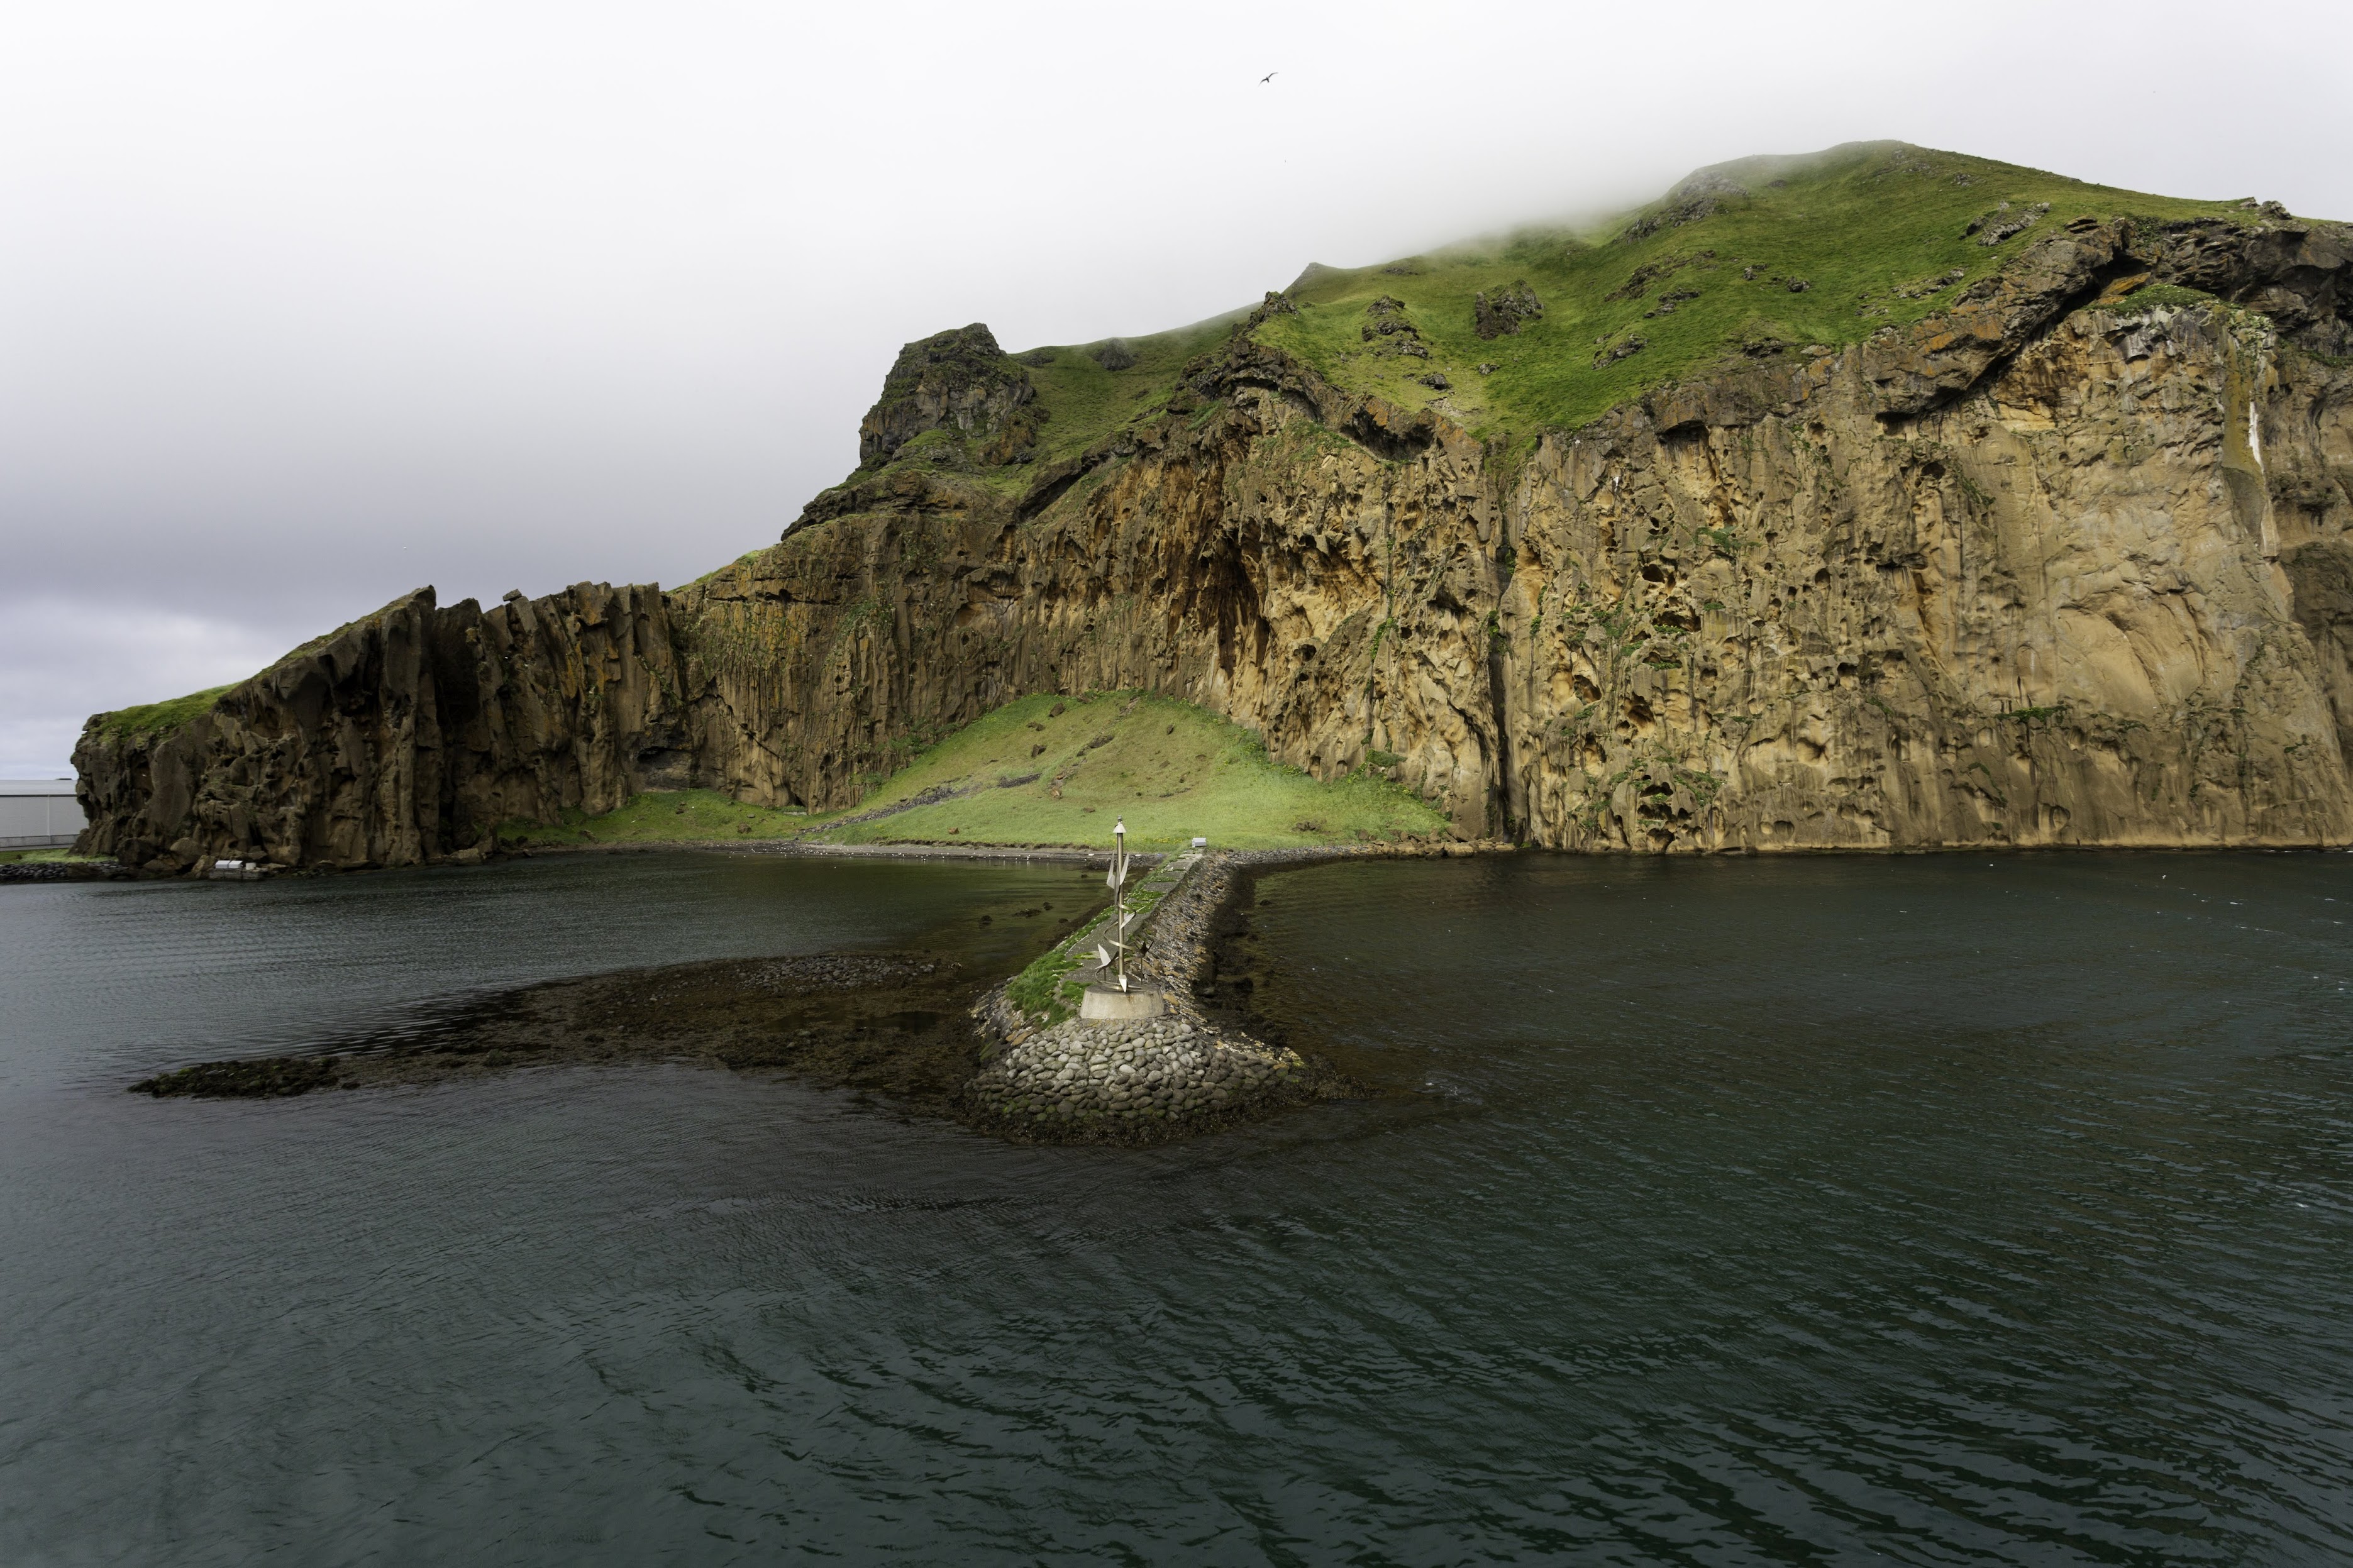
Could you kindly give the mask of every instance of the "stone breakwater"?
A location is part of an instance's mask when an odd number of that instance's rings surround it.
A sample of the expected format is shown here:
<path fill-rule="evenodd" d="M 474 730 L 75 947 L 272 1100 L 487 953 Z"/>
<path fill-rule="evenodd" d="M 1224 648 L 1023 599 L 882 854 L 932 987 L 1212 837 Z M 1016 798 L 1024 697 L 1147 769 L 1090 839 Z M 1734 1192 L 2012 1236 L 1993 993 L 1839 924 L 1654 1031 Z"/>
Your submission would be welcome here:
<path fill-rule="evenodd" d="M 1159 1019 L 1122 1023 L 1050 1022 L 1024 1012 L 1000 984 L 972 1008 L 990 1056 L 962 1096 L 967 1119 L 1015 1137 L 1061 1142 L 1153 1142 L 1261 1117 L 1311 1100 L 1356 1092 L 1335 1074 L 1288 1048 L 1270 1045 L 1214 1022 L 1200 1003 L 1214 971 L 1213 949 L 1223 910 L 1245 873 L 1271 866 L 1357 858 L 1418 858 L 1510 850 L 1509 844 L 1488 842 L 1442 846 L 1377 845 L 1251 851 L 1209 851 L 1172 860 L 1163 870 L 1176 877 L 1137 929 L 1131 976 L 1163 994 L 1168 1012 Z M 1073 972 L 1077 980 L 1094 978 L 1091 966 Z M 1083 931 L 1070 942 L 1082 948 L 1090 941 Z"/>
<path fill-rule="evenodd" d="M 969 1121 L 1020 1140 L 1082 1142 L 1161 1141 L 1259 1117 L 1314 1097 L 1310 1067 L 1298 1054 L 1214 1027 L 1191 994 L 1194 978 L 1206 966 L 1214 918 L 1229 882 L 1234 852 L 1210 852 L 1170 860 L 1142 885 L 1162 895 L 1132 932 L 1131 974 L 1145 985 L 1161 989 L 1169 1011 L 1164 1017 L 1108 1024 L 1027 1014 L 1000 984 L 973 1008 L 990 1058 L 966 1085 L 962 1101 Z M 1092 942 L 1092 922 L 1063 945 L 1083 952 Z M 1082 984 L 1098 977 L 1091 962 L 1071 973 Z"/>
<path fill-rule="evenodd" d="M 1167 1018 L 1106 1024 L 1067 1020 L 1009 1048 L 976 1076 L 966 1089 L 970 1108 L 987 1120 L 1028 1125 L 1034 1131 L 1096 1136 L 1189 1131 L 1195 1126 L 1300 1097 L 1308 1079 L 1306 1064 L 1295 1052 L 1267 1047 L 1243 1037 L 1222 1037 L 1184 1019 Z"/>
<path fill-rule="evenodd" d="M 1415 843 L 1318 847 L 1284 849 L 1205 852 L 1181 882 L 1154 909 L 1141 954 L 1131 966 L 1145 984 L 1162 987 L 1171 1014 L 1206 1029 L 1213 1026 L 1198 998 L 1213 970 L 1212 950 L 1221 912 L 1233 896 L 1238 877 L 1271 867 L 1351 858 L 1444 858 L 1513 851 L 1513 845 L 1496 840 L 1431 845 Z"/>
<path fill-rule="evenodd" d="M 1170 857 L 1150 857 L 1159 862 L 1138 883 L 1134 892 L 1150 896 L 1150 905 L 1130 929 L 1131 967 L 1138 978 L 1152 984 L 1155 973 L 1141 961 L 1161 922 L 1165 908 L 1190 879 L 1203 858 L 1198 851 Z M 1053 1006 L 1033 1014 L 1013 1000 L 1018 976 L 986 993 L 970 1009 L 978 1031 L 992 1051 L 1021 1044 L 1040 1029 L 1055 1022 Z M 1075 1008 L 1075 987 L 1097 983 L 1103 971 L 1091 954 L 1107 931 L 1107 909 L 1083 922 L 1039 963 L 1060 964 L 1060 994 Z M 1137 855 L 1139 864 L 1148 857 Z"/>

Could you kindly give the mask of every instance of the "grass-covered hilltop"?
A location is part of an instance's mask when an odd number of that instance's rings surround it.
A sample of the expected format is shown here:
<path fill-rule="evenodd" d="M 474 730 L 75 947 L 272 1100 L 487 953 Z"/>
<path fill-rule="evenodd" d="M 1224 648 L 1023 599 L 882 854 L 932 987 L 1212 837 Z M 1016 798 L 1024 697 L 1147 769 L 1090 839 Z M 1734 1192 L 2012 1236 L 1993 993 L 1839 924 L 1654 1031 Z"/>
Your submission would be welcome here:
<path fill-rule="evenodd" d="M 1099 837 L 1092 816 L 1125 808 L 1153 834 L 1271 845 L 1444 833 L 1638 851 L 2114 843 L 2338 843 L 2353 833 L 2339 712 L 2353 712 L 2353 495 L 2348 231 L 2261 203 L 2148 196 L 1896 142 L 1703 169 L 1646 208 L 1592 226 L 1533 228 L 1355 269 L 1319 266 L 1231 316 L 1161 334 L 1008 352 L 977 322 L 906 346 L 860 425 L 860 466 L 769 545 L 675 591 L 590 584 L 486 609 L 415 594 L 225 691 L 94 720 L 77 755 L 94 823 L 85 846 L 167 870 L 239 850 L 292 863 L 396 864 L 529 838 L 794 836 L 1047 844 Z M 1163 716 L 1120 731 L 1105 754 L 1129 782 L 1184 780 L 1166 822 L 1153 788 L 1081 800 L 1114 769 L 1024 779 L 1015 730 L 1082 699 Z M 1203 758 L 1258 755 L 1203 783 Z"/>
<path fill-rule="evenodd" d="M 1547 430 L 1573 430 L 1662 383 L 1861 340 L 1888 325 L 1915 322 L 1953 303 L 2034 239 L 2084 222 L 2206 220 L 2247 228 L 2283 216 L 2253 200 L 2192 201 L 2142 195 L 1956 153 L 1874 142 L 1810 155 L 1753 157 L 1696 172 L 1654 205 L 1589 229 L 1540 227 L 1353 269 L 1313 264 L 1265 306 L 1155 336 L 1035 348 L 1010 354 L 1033 388 L 1033 444 L 991 450 L 964 438 L 951 423 L 860 473 L 917 466 L 972 472 L 1014 489 L 1025 487 L 1024 464 L 1060 461 L 1164 409 L 1195 360 L 1238 331 L 1303 362 L 1334 385 L 1409 407 L 1433 406 L 1482 441 L 1522 442 Z"/>

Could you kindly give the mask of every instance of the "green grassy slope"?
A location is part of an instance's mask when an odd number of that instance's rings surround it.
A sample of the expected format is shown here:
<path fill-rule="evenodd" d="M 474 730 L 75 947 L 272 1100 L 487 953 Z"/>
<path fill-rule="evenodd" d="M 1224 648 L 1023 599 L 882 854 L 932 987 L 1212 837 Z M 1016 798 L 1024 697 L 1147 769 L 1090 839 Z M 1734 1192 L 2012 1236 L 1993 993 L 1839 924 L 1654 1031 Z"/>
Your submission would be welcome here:
<path fill-rule="evenodd" d="M 708 791 L 649 793 L 601 818 L 570 815 L 559 825 L 511 824 L 501 835 L 507 844 L 649 843 L 797 837 L 842 844 L 944 842 L 1102 847 L 1123 818 L 1134 848 L 1170 848 L 1199 835 L 1219 847 L 1281 847 L 1439 834 L 1447 823 L 1432 807 L 1385 779 L 1359 774 L 1330 784 L 1269 761 L 1254 736 L 1220 718 L 1176 700 L 1132 692 L 1078 698 L 1030 697 L 1008 705 L 945 737 L 849 810 L 818 817 L 744 806 Z"/>
<path fill-rule="evenodd" d="M 2030 244 L 2079 217 L 2261 219 L 2239 204 L 2145 195 L 1966 155 L 1881 142 L 1852 144 L 1818 154 L 1746 159 L 1705 172 L 1651 206 L 1586 230 L 1535 229 L 1357 269 L 1312 266 L 1288 292 L 1297 312 L 1274 314 L 1252 330 L 1257 340 L 1302 358 L 1335 384 L 1414 408 L 1431 405 L 1482 438 L 1521 442 L 1549 429 L 1574 429 L 1653 387 L 1723 366 L 1859 341 L 1883 326 L 1928 316 Z M 934 431 L 908 444 L 892 464 L 951 470 L 1008 494 L 1027 489 L 1041 468 L 1162 409 L 1189 361 L 1224 341 L 1246 310 L 1126 343 L 1137 363 L 1115 372 L 1100 364 L 1095 345 L 1051 346 L 1020 353 L 1048 416 L 1030 462 L 979 468 L 954 432 Z M 1526 286 L 1544 309 L 1515 333 L 1480 338 L 1473 299 Z M 1398 333 L 1366 338 L 1369 306 L 1393 300 L 1425 355 L 1395 353 Z M 1989 246 L 1984 226 L 2031 216 L 2035 220 Z"/>
<path fill-rule="evenodd" d="M 1198 835 L 1223 847 L 1269 847 L 1441 831 L 1445 821 L 1435 810 L 1385 780 L 1360 776 L 1328 784 L 1269 761 L 1254 735 L 1219 718 L 1172 699 L 1113 692 L 1087 699 L 1026 698 L 994 711 L 925 752 L 845 816 L 856 816 L 943 788 L 974 792 L 881 818 L 821 828 L 816 836 L 844 843 L 961 838 L 1009 843 L 1099 844 L 1108 841 L 1113 821 L 1124 818 L 1136 847 L 1169 847 Z"/>
<path fill-rule="evenodd" d="M 1453 384 L 1442 396 L 1446 410 L 1479 436 L 1506 439 L 1582 425 L 1648 389 L 1723 363 L 1817 344 L 1836 347 L 1936 311 L 2023 247 L 2080 216 L 2254 220 L 2237 205 L 2146 196 L 1989 161 L 1877 142 L 1801 159 L 1750 159 L 1720 171 L 1752 194 L 1721 195 L 1706 214 L 1629 238 L 1638 218 L 1671 216 L 1680 204 L 1670 198 L 1595 234 L 1535 233 L 1356 270 L 1317 268 L 1293 292 L 1300 310 L 1259 327 L 1258 338 L 1307 361 L 1335 384 L 1419 407 L 1441 396 L 1416 378 L 1436 369 Z M 1518 333 L 1482 341 L 1473 331 L 1473 296 L 1525 281 L 1538 294 L 1545 312 Z M 1383 355 L 1361 336 L 1368 306 L 1384 295 L 1401 301 L 1430 358 Z M 2007 220 L 2051 204 L 2031 226 L 1992 247 L 1965 229 L 2008 202 Z M 1604 351 L 1637 336 L 1646 346 L 1613 360 Z"/>
<path fill-rule="evenodd" d="M 1176 385 L 1183 365 L 1223 341 L 1243 311 L 1147 337 L 1119 340 L 1136 359 L 1133 365 L 1115 371 L 1105 368 L 1093 355 L 1103 345 L 1050 346 L 1027 351 L 1021 358 L 1050 417 L 1041 431 L 1034 460 L 1040 466 L 1075 456 L 1123 426 L 1158 410 Z M 1050 363 L 1035 363 L 1051 354 Z"/>
<path fill-rule="evenodd" d="M 157 702 L 139 705 L 99 715 L 102 732 L 120 740 L 140 735 L 162 737 L 170 734 L 192 720 L 210 710 L 221 696 L 233 688 L 226 685 Z"/>

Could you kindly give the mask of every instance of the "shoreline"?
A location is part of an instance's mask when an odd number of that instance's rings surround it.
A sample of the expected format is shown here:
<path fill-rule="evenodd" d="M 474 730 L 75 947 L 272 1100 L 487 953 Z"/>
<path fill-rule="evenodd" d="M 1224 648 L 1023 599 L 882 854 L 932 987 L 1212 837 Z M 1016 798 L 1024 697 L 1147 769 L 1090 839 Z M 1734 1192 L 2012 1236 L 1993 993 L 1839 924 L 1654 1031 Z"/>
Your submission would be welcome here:
<path fill-rule="evenodd" d="M 1107 868 L 1112 850 L 1069 845 L 1029 845 L 922 841 L 879 844 L 824 844 L 796 840 L 744 841 L 722 839 L 603 843 L 536 847 L 498 853 L 482 864 L 550 856 L 642 853 L 666 851 L 774 856 L 783 858 L 1031 861 Z M 1444 858 L 1534 851 L 1534 847 L 1494 839 L 1308 845 L 1269 848 L 1202 848 L 1204 858 L 1229 858 L 1258 864 L 1358 858 Z M 1179 849 L 1132 850 L 1129 858 L 1139 866 L 1156 867 L 1194 851 Z"/>
<path fill-rule="evenodd" d="M 405 867 L 282 867 L 270 868 L 270 877 L 346 874 L 380 870 L 462 868 L 549 857 L 678 852 L 817 858 L 858 858 L 950 861 L 987 860 L 1104 867 L 1110 862 L 1111 850 L 1070 845 L 1031 845 L 926 841 L 879 844 L 828 844 L 792 840 L 752 841 L 712 839 L 643 841 L 540 846 L 475 858 L 442 857 Z M 1201 853 L 1225 867 L 1266 865 L 1338 858 L 1442 858 L 1535 851 L 1535 847 L 1488 839 L 1318 845 L 1243 849 L 1205 848 Z M 206 880 L 206 867 L 162 878 L 111 860 L 92 860 L 0 862 L 0 882 L 104 879 Z M 1138 865 L 1157 868 L 1188 849 L 1132 850 L 1129 858 Z"/>
<path fill-rule="evenodd" d="M 1454 858 L 1508 853 L 1536 853 L 1618 859 L 1883 858 L 1957 855 L 2122 854 L 2148 855 L 2353 853 L 2353 847 L 2321 845 L 2195 844 L 1941 845 L 1876 848 L 1852 847 L 1753 847 L 1652 856 L 1619 848 L 1569 850 L 1492 839 L 1357 843 L 1208 851 L 1219 855 L 1253 858 L 1251 864 L 1349 858 Z M 398 866 L 353 865 L 273 866 L 233 879 L 254 880 L 396 870 L 461 868 L 555 856 L 699 853 L 815 858 L 1024 862 L 1104 868 L 1111 851 L 1075 846 L 921 841 L 875 844 L 833 844 L 790 840 L 711 839 L 633 841 L 538 846 L 482 855 L 470 852 Z M 0 861 L 0 887 L 99 880 L 196 881 L 216 879 L 204 865 L 181 872 L 154 873 L 111 860 Z M 1132 850 L 1131 859 L 1154 867 L 1186 850 Z"/>

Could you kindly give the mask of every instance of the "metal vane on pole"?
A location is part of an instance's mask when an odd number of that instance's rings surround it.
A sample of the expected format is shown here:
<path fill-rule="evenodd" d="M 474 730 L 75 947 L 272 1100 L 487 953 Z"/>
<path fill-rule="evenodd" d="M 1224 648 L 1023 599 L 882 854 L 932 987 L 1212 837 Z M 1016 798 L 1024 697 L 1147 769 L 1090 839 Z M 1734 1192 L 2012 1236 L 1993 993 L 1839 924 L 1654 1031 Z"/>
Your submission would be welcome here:
<path fill-rule="evenodd" d="M 1103 1025 L 1160 1017 L 1166 1011 L 1166 998 L 1158 987 L 1140 978 L 1133 982 L 1127 973 L 1127 957 L 1140 946 L 1129 939 L 1139 928 L 1144 915 L 1129 902 L 1128 885 L 1134 865 L 1125 842 L 1124 819 L 1113 826 L 1114 844 L 1105 881 L 1113 895 L 1112 908 L 1096 930 L 1100 936 L 1092 952 L 1097 964 L 1081 999 L 1080 1019 Z"/>
<path fill-rule="evenodd" d="M 1114 850 L 1106 882 L 1115 895 L 1109 952 L 1101 943 L 1096 950 L 1103 967 L 1115 969 L 1118 989 L 1124 994 L 1129 988 L 1124 970 L 1124 958 L 1128 948 L 1124 939 L 1130 918 L 1126 905 L 1124 886 L 1129 867 L 1129 858 L 1124 847 L 1124 816 L 1114 825 Z"/>

